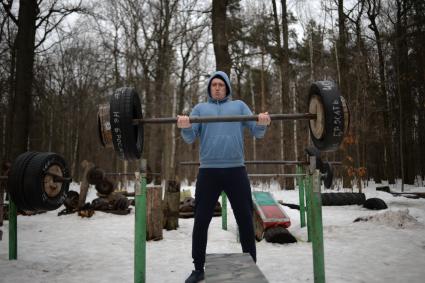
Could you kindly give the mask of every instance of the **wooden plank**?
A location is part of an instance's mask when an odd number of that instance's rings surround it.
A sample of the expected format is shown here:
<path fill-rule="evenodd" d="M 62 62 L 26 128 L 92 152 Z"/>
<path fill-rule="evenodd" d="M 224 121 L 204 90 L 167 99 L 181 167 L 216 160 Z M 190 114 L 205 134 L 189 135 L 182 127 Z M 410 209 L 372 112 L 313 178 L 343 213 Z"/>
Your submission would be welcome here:
<path fill-rule="evenodd" d="M 248 253 L 235 253 L 231 254 L 206 254 L 205 277 L 205 283 L 211 283 L 267 283 L 268 281 Z"/>
<path fill-rule="evenodd" d="M 80 191 L 78 205 L 78 210 L 79 210 L 85 205 L 87 194 L 89 188 L 89 184 L 86 177 L 88 172 L 94 165 L 92 162 L 88 162 L 87 160 L 83 160 L 81 163 L 81 165 L 84 171 L 82 180 L 80 186 Z"/>
<path fill-rule="evenodd" d="M 155 240 L 155 241 L 163 239 L 163 221 L 162 216 L 163 218 L 162 207 L 162 186 L 154 185 L 156 186 L 147 186 L 146 195 L 146 211 L 147 225 L 146 240 Z"/>

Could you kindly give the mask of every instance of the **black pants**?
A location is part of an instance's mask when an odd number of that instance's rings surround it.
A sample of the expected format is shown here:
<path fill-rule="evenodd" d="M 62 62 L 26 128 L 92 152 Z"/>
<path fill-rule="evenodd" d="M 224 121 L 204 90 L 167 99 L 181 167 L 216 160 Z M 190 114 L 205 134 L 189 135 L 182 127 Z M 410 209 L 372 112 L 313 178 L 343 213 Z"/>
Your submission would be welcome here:
<path fill-rule="evenodd" d="M 206 248 L 207 244 L 208 228 L 212 218 L 215 206 L 222 191 L 225 192 L 231 204 L 239 230 L 241 246 L 244 253 L 249 253 L 256 262 L 256 254 L 255 239 L 252 215 L 253 208 L 250 183 L 246 171 L 245 167 L 236 167 L 234 168 L 200 168 L 197 179 L 195 197 L 195 217 L 192 238 L 192 256 L 194 261 L 195 269 L 199 270 L 204 269 Z"/>

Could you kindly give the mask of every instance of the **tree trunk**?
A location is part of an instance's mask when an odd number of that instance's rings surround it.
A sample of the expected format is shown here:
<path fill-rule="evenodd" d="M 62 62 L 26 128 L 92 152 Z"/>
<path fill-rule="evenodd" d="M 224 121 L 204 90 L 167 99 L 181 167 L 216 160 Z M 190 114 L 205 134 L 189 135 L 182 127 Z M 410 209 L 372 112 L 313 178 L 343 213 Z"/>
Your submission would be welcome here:
<path fill-rule="evenodd" d="M 36 17 L 38 13 L 38 6 L 37 1 L 29 0 L 21 0 L 19 7 L 19 18 L 18 22 L 17 47 L 16 75 L 15 88 L 15 93 L 12 106 L 13 114 L 11 131 L 11 152 L 10 157 L 13 159 L 21 153 L 26 151 L 27 147 L 27 142 L 29 135 L 32 98 L 31 94 L 32 90 L 35 41 L 36 23 Z"/>
<path fill-rule="evenodd" d="M 212 5 L 212 36 L 215 56 L 216 62 L 216 69 L 223 71 L 230 76 L 231 64 L 231 60 L 228 48 L 228 41 L 226 33 L 226 13 L 228 1 L 218 0 L 213 0 Z"/>
<path fill-rule="evenodd" d="M 282 72 L 282 113 L 289 113 L 292 111 L 291 104 L 291 97 L 289 85 L 291 80 L 290 69 L 291 68 L 289 60 L 289 41 L 288 22 L 288 18 L 287 5 L 286 0 L 281 0 L 282 10 L 282 30 L 283 46 L 282 55 L 283 55 L 281 64 Z M 295 156 L 294 155 L 295 150 L 294 149 L 295 145 L 291 136 L 293 136 L 293 129 L 289 123 L 284 123 L 283 127 L 285 136 L 290 138 L 286 139 L 284 148 L 285 150 L 285 158 L 288 160 L 294 160 Z M 285 185 L 286 189 L 290 190 L 294 189 L 294 178 L 285 178 Z M 286 171 L 286 173 L 295 173 L 294 168 L 289 167 Z"/>
<path fill-rule="evenodd" d="M 392 150 L 393 146 L 393 140 L 391 130 L 391 126 L 389 120 L 389 114 L 390 108 L 389 101 L 386 84 L 385 69 L 384 56 L 383 52 L 381 35 L 376 22 L 376 18 L 380 11 L 381 6 L 380 1 L 377 2 L 368 0 L 368 10 L 367 12 L 370 23 L 369 28 L 373 31 L 375 38 L 378 55 L 378 61 L 379 83 L 380 93 L 379 97 L 378 104 L 384 104 L 386 111 L 383 111 L 382 113 L 384 125 L 384 132 L 382 141 L 384 146 L 384 150 L 386 154 L 385 174 L 390 184 L 395 183 L 394 169 L 393 160 L 394 154 Z"/>

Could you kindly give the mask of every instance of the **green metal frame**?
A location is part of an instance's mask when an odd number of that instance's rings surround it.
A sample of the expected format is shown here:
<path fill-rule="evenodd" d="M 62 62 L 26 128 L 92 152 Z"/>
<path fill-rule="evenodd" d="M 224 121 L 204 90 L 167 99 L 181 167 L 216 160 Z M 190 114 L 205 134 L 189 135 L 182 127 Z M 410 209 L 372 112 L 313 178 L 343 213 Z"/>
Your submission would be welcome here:
<path fill-rule="evenodd" d="M 141 162 L 140 177 L 140 186 L 135 186 L 135 234 L 134 259 L 134 283 L 146 283 L 146 161 L 144 158 Z"/>
<path fill-rule="evenodd" d="M 9 247 L 9 260 L 17 260 L 17 208 L 15 204 L 11 199 L 9 194 Z"/>
<path fill-rule="evenodd" d="M 227 197 L 224 191 L 221 194 L 222 203 L 221 204 L 222 223 L 222 228 L 223 230 L 227 230 Z"/>
<path fill-rule="evenodd" d="M 306 218 L 305 213 L 306 215 L 305 200 L 305 188 L 304 190 L 305 177 L 298 176 L 297 179 L 298 186 L 299 190 L 299 198 L 300 218 L 300 224 L 301 228 L 305 227 L 306 225 Z M 303 174 L 303 172 L 302 167 L 298 165 L 296 169 L 296 173 L 299 174 Z"/>
<path fill-rule="evenodd" d="M 320 171 L 315 170 L 306 176 L 306 183 L 307 181 L 306 189 L 307 209 L 308 223 L 307 223 L 309 242 L 311 239 L 313 252 L 313 260 L 314 282 L 317 283 L 324 283 L 325 281 L 324 245 L 323 236 L 322 208 L 321 201 L 321 186 Z"/>

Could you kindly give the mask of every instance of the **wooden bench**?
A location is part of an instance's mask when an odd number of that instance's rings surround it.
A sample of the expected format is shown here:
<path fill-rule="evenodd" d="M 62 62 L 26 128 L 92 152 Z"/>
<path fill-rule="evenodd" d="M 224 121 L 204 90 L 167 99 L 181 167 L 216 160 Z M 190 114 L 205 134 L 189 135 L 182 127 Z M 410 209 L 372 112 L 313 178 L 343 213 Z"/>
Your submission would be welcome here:
<path fill-rule="evenodd" d="M 268 281 L 248 253 L 235 253 L 231 254 L 206 254 L 205 277 L 205 283 L 224 283 L 228 282 L 237 283 L 267 283 Z"/>

